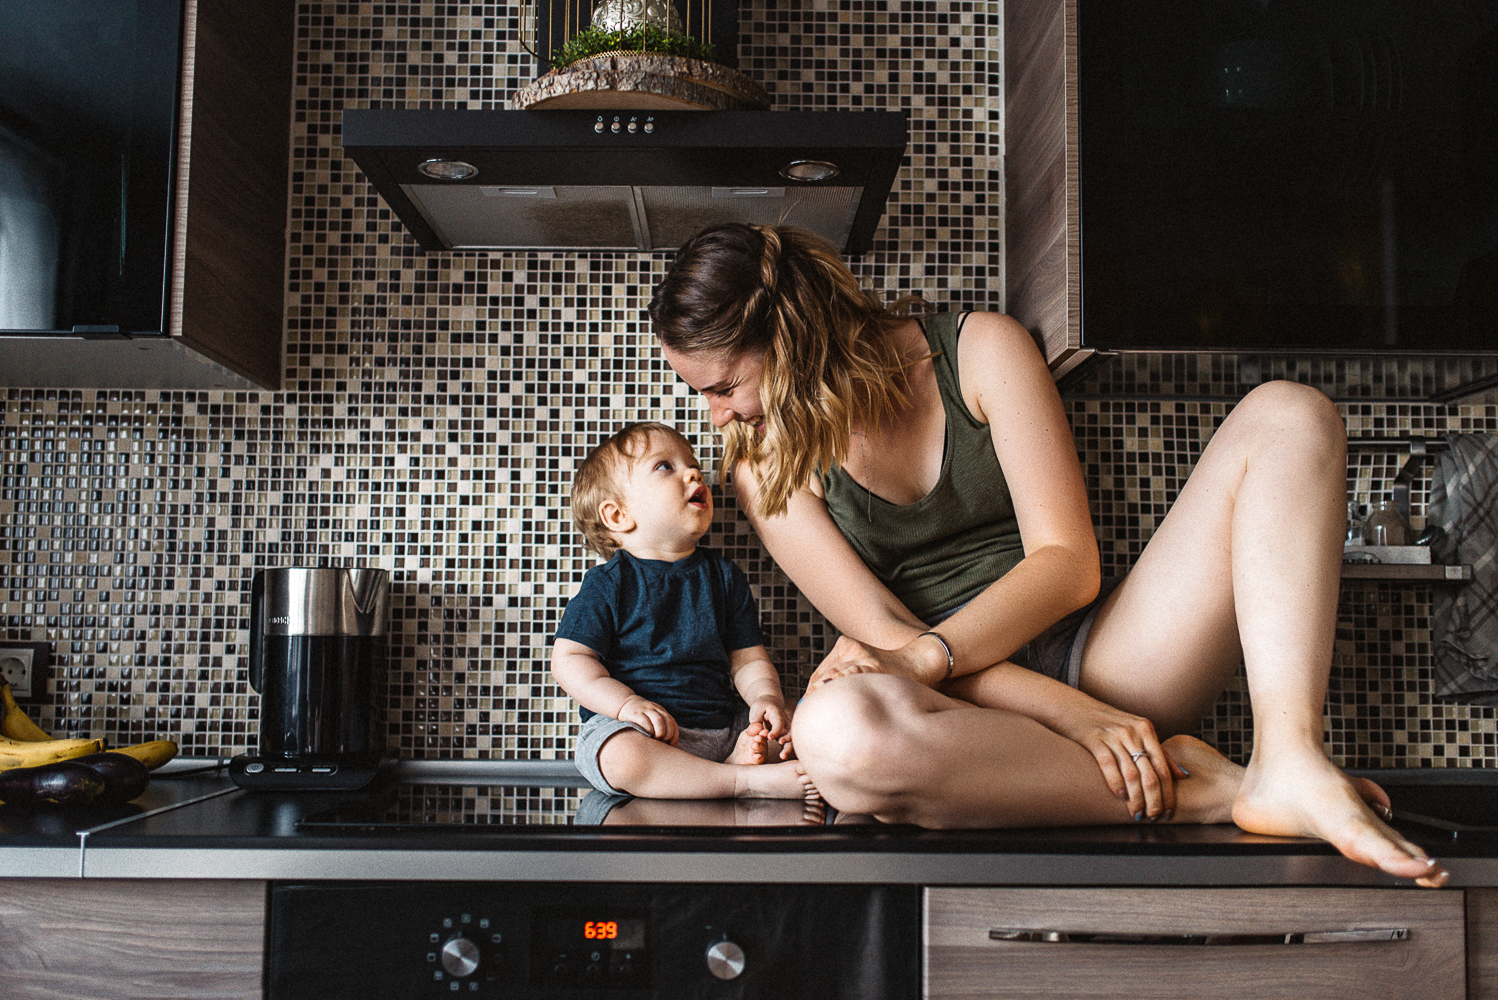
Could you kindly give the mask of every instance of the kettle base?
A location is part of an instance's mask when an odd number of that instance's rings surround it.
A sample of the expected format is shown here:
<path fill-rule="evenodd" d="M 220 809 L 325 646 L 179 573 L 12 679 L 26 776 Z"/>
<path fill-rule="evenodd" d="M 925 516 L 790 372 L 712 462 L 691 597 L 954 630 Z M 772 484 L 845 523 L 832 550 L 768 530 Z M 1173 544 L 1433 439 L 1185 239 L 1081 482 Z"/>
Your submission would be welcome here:
<path fill-rule="evenodd" d="M 240 788 L 251 790 L 296 791 L 351 791 L 366 787 L 383 768 L 395 761 L 394 755 L 387 750 L 374 754 L 336 755 L 313 755 L 294 757 L 264 757 L 252 754 L 237 755 L 229 761 L 229 776 Z"/>

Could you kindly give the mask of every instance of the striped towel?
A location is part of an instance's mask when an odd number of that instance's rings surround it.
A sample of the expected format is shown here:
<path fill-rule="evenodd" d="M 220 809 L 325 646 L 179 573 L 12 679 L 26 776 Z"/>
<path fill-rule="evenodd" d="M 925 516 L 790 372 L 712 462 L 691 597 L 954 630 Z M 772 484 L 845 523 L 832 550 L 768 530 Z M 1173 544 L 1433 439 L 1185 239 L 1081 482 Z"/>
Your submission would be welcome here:
<path fill-rule="evenodd" d="M 1436 697 L 1481 705 L 1498 705 L 1498 445 L 1498 434 L 1453 434 L 1448 436 L 1449 449 L 1440 455 L 1432 477 L 1426 524 L 1442 527 L 1447 535 L 1433 546 L 1433 555 L 1439 563 L 1472 565 L 1473 576 L 1469 585 L 1436 587 L 1433 596 L 1434 687 Z"/>

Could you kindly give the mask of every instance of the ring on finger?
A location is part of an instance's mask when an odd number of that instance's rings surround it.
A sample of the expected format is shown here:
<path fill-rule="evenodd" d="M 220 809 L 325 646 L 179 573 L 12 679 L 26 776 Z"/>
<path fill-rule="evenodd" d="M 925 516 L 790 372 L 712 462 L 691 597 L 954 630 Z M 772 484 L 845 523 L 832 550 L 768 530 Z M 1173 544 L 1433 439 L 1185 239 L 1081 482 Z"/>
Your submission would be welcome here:
<path fill-rule="evenodd" d="M 1129 754 L 1132 760 L 1137 763 L 1140 758 L 1148 756 L 1147 751 L 1142 750 L 1131 752 Z"/>

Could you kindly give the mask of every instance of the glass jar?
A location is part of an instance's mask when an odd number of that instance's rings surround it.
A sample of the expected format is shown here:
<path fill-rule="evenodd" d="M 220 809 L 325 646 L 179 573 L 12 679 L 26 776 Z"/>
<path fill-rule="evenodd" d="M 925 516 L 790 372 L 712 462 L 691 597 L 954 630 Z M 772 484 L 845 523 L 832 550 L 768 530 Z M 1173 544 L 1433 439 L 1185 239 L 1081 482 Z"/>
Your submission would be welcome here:
<path fill-rule="evenodd" d="M 1377 546 L 1404 546 L 1409 544 L 1409 526 L 1399 508 L 1391 501 L 1386 501 L 1370 514 L 1365 524 L 1364 532 L 1366 544 Z"/>

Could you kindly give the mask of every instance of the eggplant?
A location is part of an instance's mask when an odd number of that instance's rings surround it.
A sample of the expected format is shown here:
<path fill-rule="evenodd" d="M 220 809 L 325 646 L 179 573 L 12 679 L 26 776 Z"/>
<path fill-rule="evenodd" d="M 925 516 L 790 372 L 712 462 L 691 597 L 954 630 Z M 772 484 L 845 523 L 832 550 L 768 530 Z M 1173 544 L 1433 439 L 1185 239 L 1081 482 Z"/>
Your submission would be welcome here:
<path fill-rule="evenodd" d="M 33 767 L 13 768 L 0 772 L 0 801 L 9 806 L 74 808 L 92 804 L 106 792 L 106 780 L 94 769 L 70 759 Z"/>
<path fill-rule="evenodd" d="M 131 801 L 143 793 L 149 785 L 150 777 L 149 768 L 141 761 L 127 754 L 110 751 L 106 751 L 70 759 L 75 763 L 83 765 L 95 771 L 105 782 L 105 790 L 99 800 L 102 804 L 120 804 Z"/>

